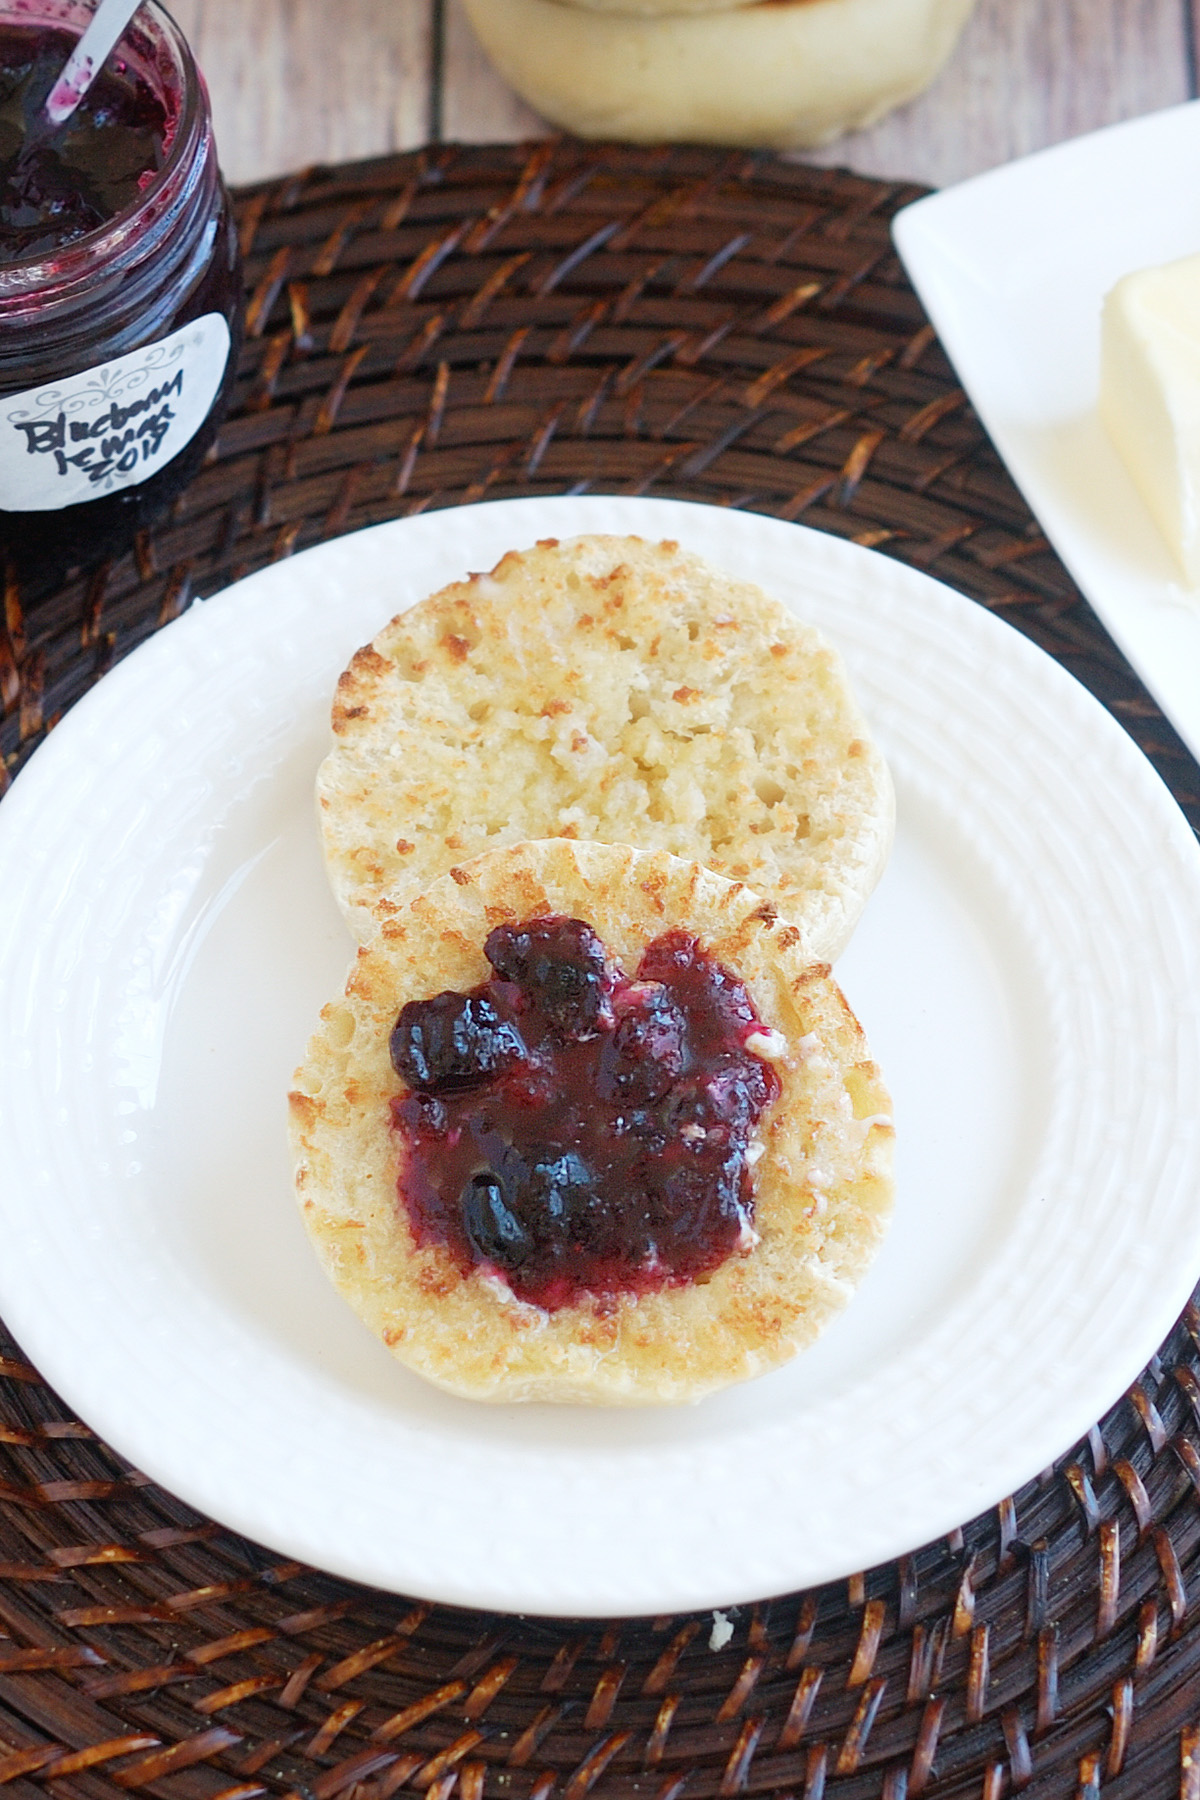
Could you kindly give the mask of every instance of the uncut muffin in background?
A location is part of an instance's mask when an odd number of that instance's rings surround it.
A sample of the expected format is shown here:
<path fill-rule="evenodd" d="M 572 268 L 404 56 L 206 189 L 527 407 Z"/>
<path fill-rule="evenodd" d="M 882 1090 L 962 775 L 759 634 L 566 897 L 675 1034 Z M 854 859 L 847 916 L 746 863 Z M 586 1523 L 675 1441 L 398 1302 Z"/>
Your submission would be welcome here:
<path fill-rule="evenodd" d="M 929 86 L 951 54 L 975 0 L 639 0 L 464 0 L 472 26 L 500 74 L 544 118 L 582 137 L 637 142 L 682 141 L 781 149 L 819 146 L 850 130 L 867 127 Z"/>
<path fill-rule="evenodd" d="M 858 1026 L 825 966 L 810 961 L 800 932 L 750 889 L 664 853 L 554 839 L 499 849 L 461 866 L 388 913 L 354 965 L 343 997 L 325 1007 L 289 1100 L 296 1194 L 312 1244 L 339 1292 L 401 1362 L 450 1393 L 479 1400 L 649 1404 L 682 1403 L 775 1368 L 808 1345 L 850 1299 L 881 1241 L 891 1212 L 893 1131 L 888 1096 Z"/>
<path fill-rule="evenodd" d="M 831 962 L 845 944 L 888 856 L 895 812 L 890 777 L 831 645 L 758 587 L 715 570 L 674 544 L 594 535 L 540 543 L 434 595 L 390 621 L 339 679 L 332 715 L 334 745 L 318 774 L 317 796 L 324 851 L 334 892 L 358 938 L 455 864 L 493 848 L 529 839 L 568 838 L 667 851 L 752 886 L 800 928 L 811 956 Z"/>

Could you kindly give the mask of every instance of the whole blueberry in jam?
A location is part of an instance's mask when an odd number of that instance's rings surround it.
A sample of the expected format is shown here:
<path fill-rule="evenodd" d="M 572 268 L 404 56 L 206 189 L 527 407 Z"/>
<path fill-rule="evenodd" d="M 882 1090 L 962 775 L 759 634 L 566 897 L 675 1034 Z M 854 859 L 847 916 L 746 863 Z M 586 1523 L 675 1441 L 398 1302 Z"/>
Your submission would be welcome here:
<path fill-rule="evenodd" d="M 482 1083 L 524 1056 L 522 1041 L 512 1025 L 502 1019 L 487 998 L 446 991 L 423 1002 L 409 1002 L 402 1010 L 390 1038 L 390 1054 L 393 1068 L 410 1087 L 435 1094 Z"/>
<path fill-rule="evenodd" d="M 464 1231 L 472 1248 L 481 1261 L 493 1263 L 503 1270 L 517 1271 L 533 1252 L 533 1239 L 513 1208 L 500 1175 L 489 1167 L 472 1174 L 463 1190 L 460 1201 Z"/>
<path fill-rule="evenodd" d="M 636 1104 L 661 1100 L 683 1073 L 688 1051 L 687 1020 L 663 983 L 632 983 L 620 996 L 615 1025 L 601 1059 L 601 1094 L 619 1096 L 624 1102 Z"/>
<path fill-rule="evenodd" d="M 772 1066 L 745 1046 L 762 1025 L 744 984 L 685 932 L 668 932 L 648 945 L 632 978 L 619 969 L 589 924 L 555 915 L 495 928 L 484 945 L 493 975 L 469 994 L 447 992 L 403 1007 L 391 1037 L 392 1062 L 407 1088 L 391 1105 L 402 1148 L 399 1192 L 418 1242 L 444 1244 L 465 1271 L 478 1266 L 502 1278 L 517 1299 L 551 1310 L 582 1298 L 637 1294 L 704 1276 L 745 1244 L 754 1204 L 746 1151 L 763 1114 L 780 1092 Z"/>
<path fill-rule="evenodd" d="M 579 1041 L 593 1035 L 611 1020 L 610 998 L 613 980 L 604 948 L 592 928 L 575 919 L 549 918 L 529 922 L 522 926 L 504 925 L 492 930 L 485 943 L 485 953 L 499 980 L 519 988 L 523 1010 L 536 1015 L 553 1034 L 569 1041 Z"/>

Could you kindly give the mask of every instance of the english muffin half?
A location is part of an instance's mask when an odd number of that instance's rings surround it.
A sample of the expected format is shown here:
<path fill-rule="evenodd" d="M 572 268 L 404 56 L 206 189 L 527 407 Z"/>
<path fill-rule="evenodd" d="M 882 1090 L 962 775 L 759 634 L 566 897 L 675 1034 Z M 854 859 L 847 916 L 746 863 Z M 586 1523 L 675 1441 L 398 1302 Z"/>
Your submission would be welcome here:
<path fill-rule="evenodd" d="M 332 717 L 334 747 L 321 766 L 316 786 L 323 843 L 334 891 L 357 936 L 365 940 L 381 918 L 454 865 L 492 848 L 529 839 L 563 837 L 665 850 L 754 887 L 802 927 L 813 955 L 831 961 L 844 945 L 886 861 L 895 809 L 889 775 L 833 647 L 761 589 L 711 568 L 673 543 L 594 536 L 541 543 L 438 593 L 395 618 L 353 660 L 338 682 Z"/>
<path fill-rule="evenodd" d="M 296 1191 L 305 1225 L 327 1272 L 348 1303 L 403 1364 L 458 1396 L 494 1401 L 681 1403 L 768 1371 L 806 1347 L 847 1303 L 881 1241 L 893 1205 L 890 1102 L 864 1037 L 825 965 L 814 963 L 797 928 L 746 886 L 659 851 L 549 840 L 495 850 L 440 877 L 427 892 L 388 910 L 370 944 L 360 950 L 343 997 L 325 1008 L 290 1097 Z M 506 1124 L 512 1113 L 487 1117 L 479 1139 L 484 1167 L 433 1197 L 408 1123 L 432 1121 L 456 1155 L 463 1116 L 456 1074 L 440 1100 L 428 1066 L 437 1061 L 436 1032 L 407 1038 L 399 1063 L 393 1061 L 398 1021 L 438 1009 L 449 997 L 500 993 L 535 1061 L 550 1044 L 548 1064 L 529 1078 L 507 1063 L 509 1099 L 547 1112 L 531 1121 L 537 1155 Z M 543 1012 L 531 1024 L 518 988 L 541 922 L 584 922 L 604 949 L 599 1007 L 568 1027 Z M 709 1036 L 672 1057 L 674 1088 L 636 1072 L 636 1048 L 662 1061 L 664 947 L 697 946 L 691 964 L 729 1013 L 742 1047 L 741 1061 Z M 590 1141 L 575 1130 L 570 1143 L 545 1142 L 560 1090 L 577 1081 L 580 1067 L 601 1071 L 596 1089 L 619 1097 Z M 602 1205 L 580 1185 L 600 1178 L 595 1144 L 645 1132 L 648 1153 Z M 721 1166 L 717 1212 L 735 1227 L 718 1242 L 716 1259 L 692 1254 L 702 1213 L 689 1184 L 693 1168 Z M 600 1042 L 609 1003 L 624 1021 L 638 1007 L 659 1035 L 637 1037 L 631 1084 Z M 748 1127 L 729 1072 L 735 1066 L 763 1073 L 755 1091 L 765 1101 Z M 655 1210 L 664 1191 L 684 1198 L 677 1242 Z M 516 1055 L 493 1016 L 484 1059 Z M 517 1187 L 498 1200 L 505 1158 L 518 1157 Z M 740 1142 L 743 1166 L 734 1171 L 721 1161 Z M 478 1194 L 493 1208 L 480 1237 Z M 593 1221 L 603 1236 L 599 1250 L 585 1233 Z M 556 1190 L 545 1169 L 566 1170 Z"/>

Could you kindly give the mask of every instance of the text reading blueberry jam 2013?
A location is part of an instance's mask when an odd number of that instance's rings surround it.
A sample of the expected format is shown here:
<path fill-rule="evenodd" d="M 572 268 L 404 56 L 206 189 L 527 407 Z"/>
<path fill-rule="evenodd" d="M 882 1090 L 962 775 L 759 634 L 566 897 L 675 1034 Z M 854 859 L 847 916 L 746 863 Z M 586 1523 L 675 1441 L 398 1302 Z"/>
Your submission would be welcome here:
<path fill-rule="evenodd" d="M 209 312 L 164 338 L 96 368 L 0 400 L 0 507 L 12 512 L 56 510 L 90 498 L 140 484 L 185 448 L 206 420 L 225 372 L 232 341 L 225 316 Z"/>
<path fill-rule="evenodd" d="M 177 415 L 169 400 L 181 397 L 185 372 L 180 368 L 171 380 L 124 407 L 115 402 L 95 420 L 69 420 L 62 410 L 54 418 L 34 421 L 12 421 L 14 431 L 26 433 L 26 448 L 31 455 L 52 455 L 60 476 L 67 476 L 72 467 L 82 470 L 94 485 L 112 473 L 125 474 L 152 460 L 161 448 Z M 68 454 L 67 445 L 84 445 Z"/>

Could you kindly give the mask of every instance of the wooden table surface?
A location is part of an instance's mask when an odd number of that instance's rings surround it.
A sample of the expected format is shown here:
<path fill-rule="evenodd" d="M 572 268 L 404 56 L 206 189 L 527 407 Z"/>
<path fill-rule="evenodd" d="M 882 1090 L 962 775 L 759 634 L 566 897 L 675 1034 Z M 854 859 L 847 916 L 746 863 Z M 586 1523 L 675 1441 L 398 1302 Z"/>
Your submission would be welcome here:
<path fill-rule="evenodd" d="M 316 162 L 338 161 L 412 147 L 429 140 L 502 141 L 545 134 L 548 128 L 491 71 L 457 0 L 172 0 L 167 0 L 198 54 L 212 93 L 223 164 L 231 182 L 247 182 Z M 1193 97 L 1197 89 L 1200 0 L 981 0 L 949 66 L 928 93 L 869 131 L 849 135 L 809 159 L 846 165 L 866 174 L 902 177 L 944 185 L 1038 147 Z"/>

